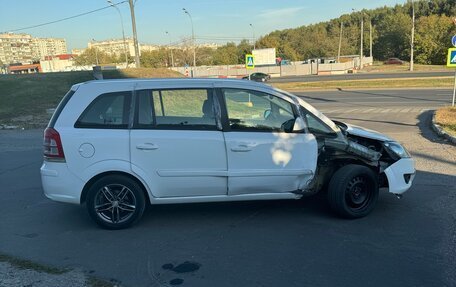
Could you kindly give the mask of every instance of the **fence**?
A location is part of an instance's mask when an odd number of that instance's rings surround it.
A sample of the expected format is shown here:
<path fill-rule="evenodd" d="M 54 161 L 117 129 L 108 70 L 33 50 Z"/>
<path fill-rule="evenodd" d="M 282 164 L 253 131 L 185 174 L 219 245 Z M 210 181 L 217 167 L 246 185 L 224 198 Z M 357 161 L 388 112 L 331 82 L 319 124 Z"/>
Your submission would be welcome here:
<path fill-rule="evenodd" d="M 191 78 L 192 74 L 192 69 L 195 77 L 232 77 L 237 78 L 245 76 L 252 73 L 259 72 L 269 74 L 274 77 L 287 76 L 299 76 L 315 74 L 341 74 L 348 73 L 355 70 L 359 65 L 359 58 L 356 58 L 351 61 L 343 63 L 321 64 L 314 63 L 312 64 L 300 64 L 300 62 L 294 62 L 290 65 L 274 66 L 268 66 L 256 67 L 253 69 L 246 69 L 244 65 L 233 65 L 211 66 L 199 66 L 193 69 L 193 67 L 173 67 L 171 69 Z M 363 57 L 363 64 L 364 66 L 373 64 L 373 59 L 370 57 Z"/>

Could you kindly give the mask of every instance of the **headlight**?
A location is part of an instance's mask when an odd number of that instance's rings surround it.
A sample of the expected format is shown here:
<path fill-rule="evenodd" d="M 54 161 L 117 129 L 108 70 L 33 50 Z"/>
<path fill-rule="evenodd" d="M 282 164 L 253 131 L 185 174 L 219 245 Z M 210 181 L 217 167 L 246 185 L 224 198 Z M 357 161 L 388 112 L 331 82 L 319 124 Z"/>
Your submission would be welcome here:
<path fill-rule="evenodd" d="M 400 144 L 396 142 L 385 142 L 384 145 L 387 150 L 391 152 L 398 157 L 403 158 L 407 158 L 411 157 L 407 150 Z"/>

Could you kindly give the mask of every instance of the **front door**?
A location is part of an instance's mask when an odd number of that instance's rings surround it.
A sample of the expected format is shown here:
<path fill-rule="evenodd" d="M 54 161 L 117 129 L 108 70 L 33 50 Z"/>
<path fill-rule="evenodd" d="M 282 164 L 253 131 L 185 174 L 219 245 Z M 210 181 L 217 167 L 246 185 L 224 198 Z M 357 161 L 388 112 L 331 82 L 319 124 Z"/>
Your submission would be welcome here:
<path fill-rule="evenodd" d="M 317 144 L 314 136 L 310 134 L 292 132 L 297 113 L 293 104 L 279 97 L 256 91 L 237 89 L 221 89 L 221 94 L 226 107 L 228 121 L 227 130 L 224 134 L 226 143 L 228 163 L 228 195 L 291 192 L 305 188 L 315 172 L 317 161 Z"/>
<path fill-rule="evenodd" d="M 224 138 L 222 132 L 218 127 L 214 111 L 213 90 L 209 88 L 193 88 L 191 89 L 153 89 L 136 91 L 136 114 L 133 128 L 130 135 L 131 163 L 132 170 L 144 179 L 155 197 L 181 197 L 227 195 L 227 165 Z"/>

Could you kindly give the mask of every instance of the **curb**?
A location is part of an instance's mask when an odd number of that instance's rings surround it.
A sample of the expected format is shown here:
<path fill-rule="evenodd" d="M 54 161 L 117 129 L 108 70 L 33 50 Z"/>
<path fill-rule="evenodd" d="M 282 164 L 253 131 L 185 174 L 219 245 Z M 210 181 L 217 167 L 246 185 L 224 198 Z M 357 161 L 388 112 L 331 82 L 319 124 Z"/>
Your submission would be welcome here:
<path fill-rule="evenodd" d="M 441 127 L 441 126 L 436 123 L 435 118 L 436 111 L 433 111 L 432 118 L 431 128 L 440 136 L 446 139 L 451 143 L 454 145 L 456 145 L 456 137 L 453 136 L 445 132 Z"/>

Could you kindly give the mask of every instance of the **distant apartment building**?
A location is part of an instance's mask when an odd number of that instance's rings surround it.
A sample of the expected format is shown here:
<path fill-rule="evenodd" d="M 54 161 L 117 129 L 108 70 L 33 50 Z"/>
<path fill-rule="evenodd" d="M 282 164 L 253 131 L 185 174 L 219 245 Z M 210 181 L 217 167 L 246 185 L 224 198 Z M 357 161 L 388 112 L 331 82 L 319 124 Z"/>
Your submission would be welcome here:
<path fill-rule="evenodd" d="M 207 48 L 214 49 L 214 50 L 220 47 L 222 45 L 220 45 L 216 43 L 200 43 L 202 44 L 197 44 L 197 47 L 200 48 Z"/>
<path fill-rule="evenodd" d="M 140 52 L 144 52 L 146 51 L 150 52 L 151 51 L 155 51 L 160 49 L 160 46 L 156 45 L 144 44 L 139 44 L 140 50 Z"/>
<path fill-rule="evenodd" d="M 67 54 L 67 49 L 66 40 L 61 38 L 33 38 L 32 43 L 33 41 L 33 58 L 43 60 L 48 56 Z"/>
<path fill-rule="evenodd" d="M 28 34 L 21 34 L 5 33 L 0 35 L 0 60 L 3 64 L 20 63 L 31 63 L 33 60 L 32 47 L 33 49 L 32 36 Z"/>
<path fill-rule="evenodd" d="M 117 55 L 124 54 L 126 48 L 128 54 L 132 56 L 136 55 L 135 54 L 134 43 L 133 39 L 129 38 L 125 39 L 125 45 L 123 39 L 114 39 L 99 41 L 92 41 L 88 43 L 88 48 L 95 48 L 99 51 L 101 51 L 109 55 Z"/>
<path fill-rule="evenodd" d="M 21 63 L 28 64 L 32 63 L 34 61 L 43 60 L 46 56 L 50 56 L 68 53 L 65 39 L 53 38 L 34 38 L 28 34 L 21 34 L 5 33 L 0 35 L 0 60 L 5 64 Z"/>
<path fill-rule="evenodd" d="M 95 48 L 109 55 L 119 55 L 124 54 L 125 48 L 123 39 L 109 39 L 111 40 L 96 41 L 92 41 L 88 43 L 88 48 Z M 134 58 L 135 54 L 134 42 L 132 38 L 126 38 L 125 41 L 127 53 Z M 139 44 L 140 52 L 151 51 L 157 50 L 161 47 L 157 45 L 143 44 Z M 76 52 L 72 54 L 77 54 Z"/>
<path fill-rule="evenodd" d="M 76 48 L 71 50 L 71 54 L 78 56 L 85 52 L 86 50 L 85 48 L 79 49 L 80 48 Z"/>

